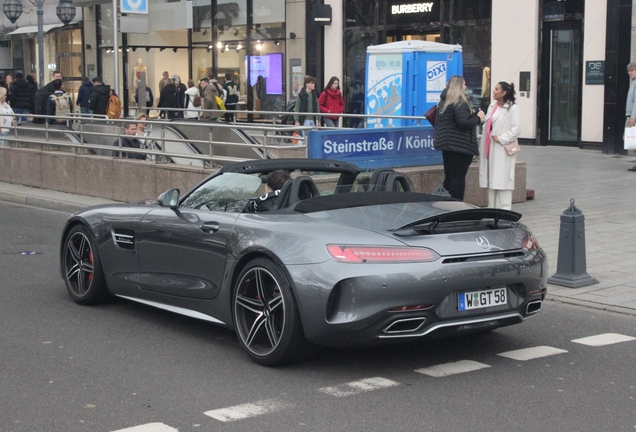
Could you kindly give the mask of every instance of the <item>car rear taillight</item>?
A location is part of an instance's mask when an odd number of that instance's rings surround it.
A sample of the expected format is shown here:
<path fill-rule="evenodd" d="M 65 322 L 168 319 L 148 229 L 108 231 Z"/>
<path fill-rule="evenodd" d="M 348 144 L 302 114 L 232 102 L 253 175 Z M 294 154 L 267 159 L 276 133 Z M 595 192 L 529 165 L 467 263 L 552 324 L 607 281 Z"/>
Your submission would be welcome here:
<path fill-rule="evenodd" d="M 524 238 L 522 242 L 522 249 L 528 251 L 534 250 L 538 250 L 539 249 L 539 245 L 534 235 L 530 234 L 530 235 Z"/>
<path fill-rule="evenodd" d="M 335 245 L 327 245 L 327 250 L 333 259 L 340 262 L 357 263 L 398 263 L 421 262 L 428 262 L 437 260 L 440 256 L 430 249 L 422 248 L 398 247 L 351 246 Z"/>

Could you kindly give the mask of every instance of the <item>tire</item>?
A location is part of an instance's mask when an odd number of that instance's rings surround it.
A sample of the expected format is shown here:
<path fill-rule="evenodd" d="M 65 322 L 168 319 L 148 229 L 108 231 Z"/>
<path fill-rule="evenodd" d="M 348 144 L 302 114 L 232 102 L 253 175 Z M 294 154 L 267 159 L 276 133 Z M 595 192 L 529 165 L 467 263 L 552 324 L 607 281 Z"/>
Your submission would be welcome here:
<path fill-rule="evenodd" d="M 64 241 L 64 248 L 62 257 L 65 283 L 69 294 L 76 303 L 84 305 L 92 305 L 102 303 L 110 298 L 106 285 L 98 251 L 87 228 L 82 225 L 77 225 L 71 229 Z"/>
<path fill-rule="evenodd" d="M 261 365 L 274 366 L 308 360 L 316 354 L 318 348 L 307 341 L 304 335 L 298 309 L 290 285 L 281 269 L 269 259 L 257 258 L 250 262 L 241 272 L 234 290 L 232 301 L 234 323 L 239 342 L 251 358 Z"/>

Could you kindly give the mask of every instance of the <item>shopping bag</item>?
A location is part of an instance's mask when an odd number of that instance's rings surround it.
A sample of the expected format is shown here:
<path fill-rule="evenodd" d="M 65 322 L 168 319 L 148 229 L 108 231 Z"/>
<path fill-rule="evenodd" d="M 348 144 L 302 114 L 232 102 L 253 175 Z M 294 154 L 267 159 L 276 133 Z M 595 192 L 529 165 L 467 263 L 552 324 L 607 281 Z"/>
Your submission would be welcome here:
<path fill-rule="evenodd" d="M 624 149 L 629 150 L 635 150 L 636 148 L 636 126 L 632 126 L 634 127 L 627 127 L 625 128 L 624 139 Z"/>

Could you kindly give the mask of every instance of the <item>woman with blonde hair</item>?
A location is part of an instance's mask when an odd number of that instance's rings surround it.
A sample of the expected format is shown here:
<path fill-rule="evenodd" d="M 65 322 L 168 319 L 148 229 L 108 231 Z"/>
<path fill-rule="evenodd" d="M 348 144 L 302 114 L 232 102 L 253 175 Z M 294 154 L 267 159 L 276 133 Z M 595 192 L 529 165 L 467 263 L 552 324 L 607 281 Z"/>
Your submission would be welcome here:
<path fill-rule="evenodd" d="M 444 187 L 452 197 L 464 201 L 465 180 L 468 169 L 473 160 L 473 157 L 479 154 L 476 132 L 476 128 L 481 122 L 485 115 L 481 110 L 475 112 L 469 103 L 465 93 L 466 87 L 464 78 L 460 76 L 453 76 L 449 81 L 446 89 L 442 92 L 439 104 L 435 132 L 435 149 L 442 151 L 444 170 Z"/>
<path fill-rule="evenodd" d="M 11 130 L 9 128 L 13 126 L 14 118 L 14 113 L 10 105 L 6 102 L 7 96 L 7 89 L 4 87 L 0 87 L 0 136 L 7 136 Z M 7 146 L 7 140 L 0 140 L 0 146 Z"/>

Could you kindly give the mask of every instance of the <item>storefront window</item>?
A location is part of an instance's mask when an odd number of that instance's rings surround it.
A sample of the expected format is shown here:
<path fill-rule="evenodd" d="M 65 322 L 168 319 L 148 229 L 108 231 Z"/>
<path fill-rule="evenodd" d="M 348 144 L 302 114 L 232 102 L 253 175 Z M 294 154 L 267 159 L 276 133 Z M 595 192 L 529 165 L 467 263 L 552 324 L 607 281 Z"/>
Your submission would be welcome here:
<path fill-rule="evenodd" d="M 492 0 L 454 0 L 453 16 L 452 19 L 456 21 L 465 20 L 469 20 L 490 19 L 492 12 Z"/>
<path fill-rule="evenodd" d="M 376 18 L 376 2 L 367 0 L 347 0 L 345 8 L 345 23 L 346 27 L 371 26 L 375 24 Z"/>
<path fill-rule="evenodd" d="M 491 38 L 491 31 L 489 26 L 454 26 L 454 44 L 458 44 L 462 46 L 463 64 L 463 75 L 466 81 L 467 91 L 470 101 L 474 108 L 482 107 L 485 111 L 490 102 L 491 88 L 482 88 L 484 72 L 485 68 L 489 68 L 485 71 L 489 74 L 491 62 L 490 42 Z"/>
<path fill-rule="evenodd" d="M 82 37 L 80 29 L 54 31 L 47 35 L 48 43 L 44 45 L 47 51 L 45 58 L 46 63 L 45 81 L 44 85 L 52 79 L 52 75 L 55 70 L 60 70 L 64 79 L 64 90 L 72 95 L 74 99 L 81 83 L 82 73 L 83 69 L 82 64 Z"/>
<path fill-rule="evenodd" d="M 344 92 L 346 108 L 346 113 L 362 114 L 364 110 L 364 96 L 366 65 L 366 48 L 375 43 L 375 30 L 371 27 L 360 29 L 356 31 L 347 31 L 345 35 L 345 78 L 341 86 Z M 345 126 L 352 127 L 357 127 L 363 124 L 360 119 L 345 119 Z"/>

